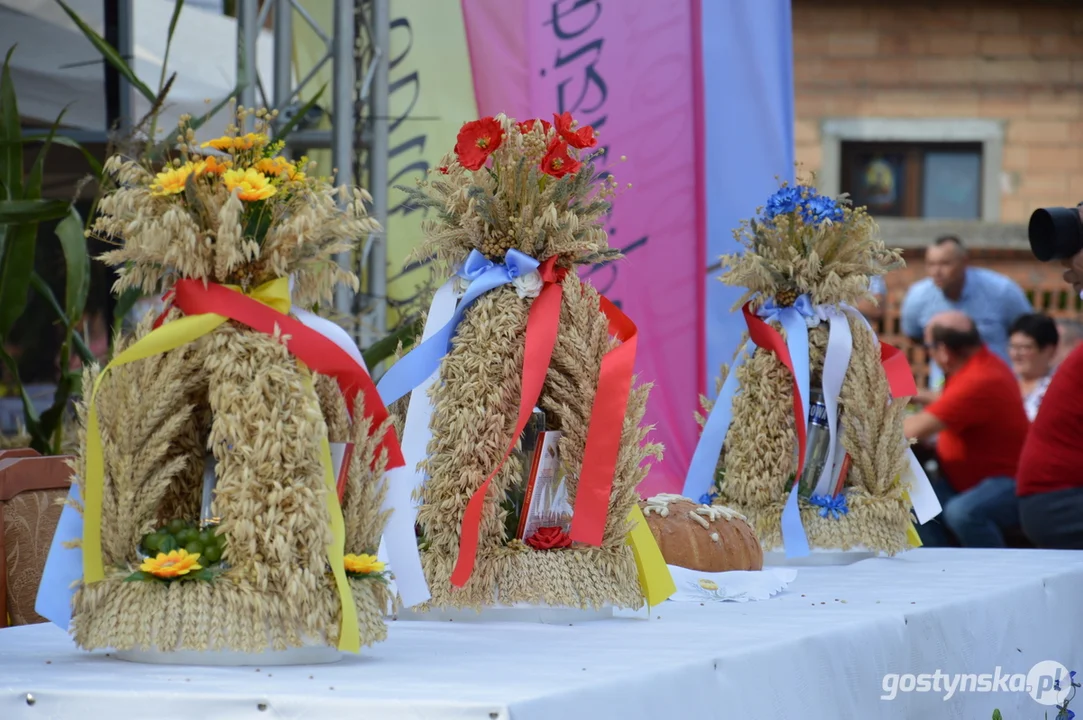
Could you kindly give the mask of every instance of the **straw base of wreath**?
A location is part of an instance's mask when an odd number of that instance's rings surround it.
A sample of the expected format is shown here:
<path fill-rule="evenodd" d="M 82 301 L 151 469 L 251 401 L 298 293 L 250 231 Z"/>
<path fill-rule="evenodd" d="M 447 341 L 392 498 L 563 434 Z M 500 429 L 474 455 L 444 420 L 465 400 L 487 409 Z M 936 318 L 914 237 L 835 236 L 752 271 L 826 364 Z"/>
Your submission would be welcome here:
<path fill-rule="evenodd" d="M 889 496 L 875 497 L 851 492 L 848 496 L 848 512 L 836 519 L 821 517 L 819 507 L 807 506 L 801 507 L 801 517 L 808 539 L 810 548 L 836 552 L 856 551 L 890 556 L 909 549 L 908 530 L 911 520 L 909 508 L 900 497 Z M 745 507 L 731 502 L 728 506 L 744 515 L 756 533 L 764 549 L 782 548 L 781 526 L 782 503 L 757 508 Z"/>
<path fill-rule="evenodd" d="M 213 582 L 185 581 L 168 584 L 153 582 L 125 582 L 120 574 L 76 591 L 73 632 L 76 643 L 85 650 L 108 649 L 140 653 L 126 657 L 151 662 L 167 662 L 153 657 L 158 653 L 202 653 L 208 664 L 244 664 L 223 662 L 219 653 L 250 654 L 254 664 L 270 664 L 273 656 L 293 648 L 313 652 L 315 639 L 323 639 L 323 647 L 336 653 L 340 613 L 338 596 L 330 577 L 323 591 L 299 606 L 282 595 L 259 591 L 247 583 L 237 582 L 225 574 Z M 390 600 L 386 586 L 374 580 L 349 580 L 357 611 L 361 646 L 367 646 L 386 639 L 387 630 L 383 618 Z"/>
<path fill-rule="evenodd" d="M 617 607 L 637 609 L 644 603 L 632 550 L 625 545 L 614 548 L 579 547 L 545 551 L 526 549 L 503 548 L 479 553 L 473 575 L 463 588 L 455 588 L 449 581 L 456 558 L 426 551 L 422 557 L 432 596 L 430 601 L 412 609 L 419 613 L 452 608 L 478 610 L 498 605 L 513 606 L 520 605 L 588 610 L 600 610 Z"/>

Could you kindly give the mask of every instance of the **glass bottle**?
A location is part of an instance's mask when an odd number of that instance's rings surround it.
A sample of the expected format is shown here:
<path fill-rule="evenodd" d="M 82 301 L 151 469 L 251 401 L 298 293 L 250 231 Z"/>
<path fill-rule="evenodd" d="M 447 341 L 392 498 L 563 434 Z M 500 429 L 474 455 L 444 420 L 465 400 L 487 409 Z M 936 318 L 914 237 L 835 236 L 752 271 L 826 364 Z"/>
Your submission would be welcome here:
<path fill-rule="evenodd" d="M 805 460 L 798 491 L 801 497 L 808 498 L 812 495 L 828 460 L 830 433 L 825 402 L 822 389 L 813 387 L 810 391 L 809 423 L 807 432 Z"/>

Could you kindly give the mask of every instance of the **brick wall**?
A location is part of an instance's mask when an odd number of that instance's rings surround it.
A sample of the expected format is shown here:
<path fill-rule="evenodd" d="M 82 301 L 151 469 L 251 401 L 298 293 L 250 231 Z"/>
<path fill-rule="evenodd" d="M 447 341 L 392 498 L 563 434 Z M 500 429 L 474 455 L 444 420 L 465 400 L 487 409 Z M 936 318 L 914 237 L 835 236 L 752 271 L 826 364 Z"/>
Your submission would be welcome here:
<path fill-rule="evenodd" d="M 820 121 L 830 117 L 941 118 L 956 117 L 998 119 L 1006 122 L 1001 222 L 1025 222 L 1034 206 L 1073 205 L 1083 199 L 1083 0 L 961 0 L 872 2 L 868 0 L 793 0 L 797 160 L 812 171 L 821 165 Z"/>

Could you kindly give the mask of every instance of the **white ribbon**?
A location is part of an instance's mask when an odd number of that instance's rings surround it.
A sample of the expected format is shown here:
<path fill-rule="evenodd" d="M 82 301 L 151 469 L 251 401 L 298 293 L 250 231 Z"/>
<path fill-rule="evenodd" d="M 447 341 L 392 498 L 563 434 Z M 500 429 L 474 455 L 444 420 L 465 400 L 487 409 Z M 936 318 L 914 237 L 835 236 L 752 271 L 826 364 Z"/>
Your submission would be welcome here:
<path fill-rule="evenodd" d="M 405 452 L 407 447 L 402 443 L 406 466 L 388 470 L 385 475 L 387 490 L 381 508 L 381 512 L 391 511 L 378 551 L 380 559 L 386 561 L 393 573 L 396 588 L 405 606 L 409 607 L 425 602 L 431 597 L 420 559 L 415 530 L 416 509 L 412 499 L 413 484 L 411 458 Z M 357 346 L 345 330 L 335 323 L 296 306 L 291 306 L 291 313 L 303 324 L 327 338 L 344 350 L 368 372 L 368 368 Z M 292 292 L 293 277 L 290 282 Z"/>
<path fill-rule="evenodd" d="M 923 468 L 910 447 L 906 451 L 908 464 L 901 479 L 902 483 L 906 486 L 911 504 L 919 524 L 924 524 L 938 515 L 942 511 L 942 507 L 928 478 Z M 840 306 L 845 312 L 852 314 L 861 319 L 866 327 L 876 340 L 875 331 L 865 317 L 857 310 L 851 306 L 844 304 Z"/>
<path fill-rule="evenodd" d="M 412 534 L 415 528 L 418 505 L 414 495 L 424 484 L 425 476 L 418 466 L 427 456 L 429 442 L 432 436 L 431 421 L 433 406 L 429 393 L 439 376 L 438 369 L 429 378 L 410 393 L 401 445 L 405 461 L 400 487 L 402 507 L 408 508 L 408 512 L 395 510 L 403 523 L 408 523 Z M 428 339 L 452 319 L 457 302 L 454 278 L 440 287 L 435 293 L 428 312 L 422 335 L 422 342 Z M 399 587 L 404 604 L 409 607 L 427 599 L 413 601 L 408 595 L 408 588 Z M 415 541 L 414 552 L 420 566 L 420 560 Z"/>
<path fill-rule="evenodd" d="M 836 473 L 835 459 L 839 433 L 838 420 L 838 400 L 852 354 L 852 336 L 846 315 L 835 307 L 821 306 L 818 310 L 821 315 L 826 316 L 829 326 L 829 335 L 822 375 L 822 388 L 829 427 L 829 447 L 826 461 L 812 494 L 829 496 L 833 494 L 837 478 Z"/>

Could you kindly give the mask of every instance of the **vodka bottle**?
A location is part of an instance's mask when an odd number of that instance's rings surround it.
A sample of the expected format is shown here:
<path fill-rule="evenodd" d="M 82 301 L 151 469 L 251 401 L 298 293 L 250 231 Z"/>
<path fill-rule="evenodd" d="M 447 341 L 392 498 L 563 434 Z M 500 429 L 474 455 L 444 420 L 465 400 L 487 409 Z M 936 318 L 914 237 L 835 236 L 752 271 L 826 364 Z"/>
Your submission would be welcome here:
<path fill-rule="evenodd" d="M 800 496 L 807 498 L 812 495 L 824 468 L 829 460 L 828 456 L 830 437 L 826 406 L 821 388 L 812 388 L 810 392 L 809 422 L 807 432 L 805 460 L 798 491 Z"/>

